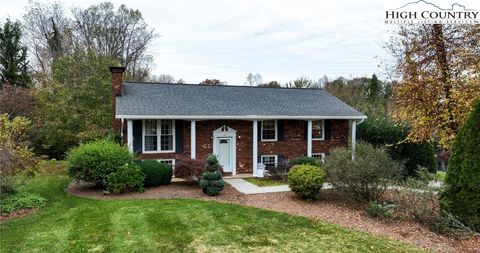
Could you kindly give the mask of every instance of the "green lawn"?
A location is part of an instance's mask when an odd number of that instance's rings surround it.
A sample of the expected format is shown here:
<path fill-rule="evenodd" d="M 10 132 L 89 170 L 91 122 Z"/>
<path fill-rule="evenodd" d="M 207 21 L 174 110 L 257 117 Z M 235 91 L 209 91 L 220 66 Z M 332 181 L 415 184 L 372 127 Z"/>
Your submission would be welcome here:
<path fill-rule="evenodd" d="M 261 187 L 267 186 L 271 186 L 282 185 L 288 184 L 287 182 L 280 180 L 269 179 L 261 178 L 245 178 L 245 180 L 251 183 Z"/>
<path fill-rule="evenodd" d="M 267 252 L 415 252 L 422 250 L 409 245 L 330 224 L 276 212 L 230 204 L 223 204 L 211 201 L 188 200 L 184 199 L 146 200 L 95 200 L 69 196 L 63 192 L 69 179 L 62 173 L 40 175 L 30 181 L 24 190 L 37 193 L 48 199 L 47 206 L 35 214 L 5 222 L 0 225 L 0 252 L 237 252 L 244 251 Z"/>

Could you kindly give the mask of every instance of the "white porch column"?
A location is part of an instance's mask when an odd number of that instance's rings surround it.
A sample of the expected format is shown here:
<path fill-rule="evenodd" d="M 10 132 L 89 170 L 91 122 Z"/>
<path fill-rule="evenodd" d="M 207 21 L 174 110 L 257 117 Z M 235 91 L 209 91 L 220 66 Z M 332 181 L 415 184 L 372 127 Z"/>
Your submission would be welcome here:
<path fill-rule="evenodd" d="M 307 129 L 307 156 L 310 157 L 312 156 L 312 120 L 308 120 Z"/>
<path fill-rule="evenodd" d="M 257 150 L 258 146 L 258 122 L 259 121 L 255 120 L 253 122 L 253 133 L 252 140 L 253 146 L 252 150 L 253 150 L 252 154 L 253 158 L 253 174 L 254 176 L 257 175 L 258 154 Z"/>
<path fill-rule="evenodd" d="M 356 139 L 356 124 L 357 124 L 355 120 L 352 120 L 351 135 L 352 154 L 352 161 L 355 157 L 355 153 Z"/>
<path fill-rule="evenodd" d="M 191 139 L 190 137 L 191 143 L 190 142 L 191 147 L 191 159 L 196 159 L 196 122 L 195 120 L 191 120 Z"/>
<path fill-rule="evenodd" d="M 132 152 L 133 152 L 133 121 L 131 120 L 127 120 L 127 146 L 129 151 Z"/>

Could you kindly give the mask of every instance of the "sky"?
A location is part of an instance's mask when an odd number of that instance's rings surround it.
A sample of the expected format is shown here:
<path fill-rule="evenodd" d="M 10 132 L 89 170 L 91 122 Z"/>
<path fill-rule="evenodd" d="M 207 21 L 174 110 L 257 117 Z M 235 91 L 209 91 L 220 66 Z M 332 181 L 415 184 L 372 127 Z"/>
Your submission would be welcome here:
<path fill-rule="evenodd" d="M 382 78 L 388 76 L 385 70 L 385 63 L 389 58 L 388 53 L 383 49 L 391 26 L 384 24 L 384 2 L 377 0 L 306 1 L 260 0 L 223 1 L 217 0 L 160 0 L 156 1 L 138 0 L 111 1 L 117 6 L 121 4 L 141 11 L 147 24 L 161 36 L 149 48 L 148 52 L 155 59 L 151 74 L 169 74 L 182 79 L 189 83 L 197 83 L 207 78 L 217 78 L 231 85 L 244 85 L 248 73 L 260 73 L 266 83 L 273 80 L 284 82 L 303 76 L 316 80 L 326 75 L 330 78 L 345 77 L 370 76 L 375 73 Z M 0 0 L 0 21 L 6 18 L 21 19 L 29 0 Z M 84 8 L 101 1 L 76 1 L 66 0 L 62 2 L 67 11 L 74 6 Z"/>

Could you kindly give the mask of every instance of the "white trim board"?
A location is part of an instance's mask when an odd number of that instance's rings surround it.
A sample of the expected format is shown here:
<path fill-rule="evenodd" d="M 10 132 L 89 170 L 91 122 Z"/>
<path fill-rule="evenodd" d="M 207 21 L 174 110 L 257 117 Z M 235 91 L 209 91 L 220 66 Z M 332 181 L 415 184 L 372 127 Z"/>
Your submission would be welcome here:
<path fill-rule="evenodd" d="M 357 120 L 366 119 L 368 116 L 265 116 L 257 115 L 235 116 L 221 116 L 207 115 L 203 116 L 199 115 L 116 115 L 115 117 L 118 119 L 173 119 L 196 120 L 204 120 L 221 119 L 244 120 L 257 120 L 280 119 L 305 120 L 335 119 L 346 119 Z"/>

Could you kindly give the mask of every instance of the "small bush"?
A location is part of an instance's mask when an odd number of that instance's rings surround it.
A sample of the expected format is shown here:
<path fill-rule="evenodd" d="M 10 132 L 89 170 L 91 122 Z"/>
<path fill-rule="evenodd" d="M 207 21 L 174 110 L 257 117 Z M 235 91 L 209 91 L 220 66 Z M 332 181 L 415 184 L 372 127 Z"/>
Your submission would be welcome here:
<path fill-rule="evenodd" d="M 267 169 L 266 172 L 266 176 L 272 178 L 276 179 L 279 178 L 283 180 L 283 181 L 287 181 L 288 175 L 289 172 L 292 166 L 290 162 L 291 161 L 285 160 L 279 162 L 276 167 L 272 166 L 272 167 Z"/>
<path fill-rule="evenodd" d="M 224 188 L 225 184 L 219 171 L 207 171 L 203 173 L 203 174 L 199 184 L 205 194 L 212 196 L 218 195 Z"/>
<path fill-rule="evenodd" d="M 188 160 L 179 162 L 175 167 L 175 177 L 184 179 L 187 182 L 192 184 L 194 183 L 198 183 L 201 179 L 204 168 L 203 167 L 203 161 L 199 160 L 190 159 Z"/>
<path fill-rule="evenodd" d="M 334 149 L 327 158 L 325 166 L 328 177 L 327 181 L 336 188 L 345 192 L 353 194 L 357 197 L 366 200 L 377 200 L 384 192 L 389 185 L 397 183 L 403 176 L 404 169 L 403 164 L 392 159 L 383 148 L 374 148 L 372 145 L 364 143 L 358 143 L 356 149 L 355 160 L 352 160 L 352 151 L 348 148 L 342 148 Z"/>
<path fill-rule="evenodd" d="M 126 147 L 121 146 L 115 142 L 103 140 L 97 140 L 79 146 L 69 151 L 67 156 L 67 160 L 69 163 L 68 174 L 73 178 L 90 182 L 93 182 L 100 186 L 105 187 L 107 178 L 110 174 L 115 172 L 124 165 L 133 163 L 133 154 L 130 153 Z"/>
<path fill-rule="evenodd" d="M 368 119 L 358 126 L 357 131 L 357 137 L 362 140 L 376 146 L 384 146 L 391 157 L 395 160 L 405 162 L 405 177 L 415 177 L 418 166 L 425 167 L 431 172 L 435 172 L 436 168 L 436 162 L 434 148 L 432 144 L 428 142 L 414 143 L 404 141 L 408 135 L 410 130 L 410 127 L 396 123 L 384 117 L 380 117 L 373 115 L 369 115 Z"/>
<path fill-rule="evenodd" d="M 144 192 L 144 179 L 145 177 L 142 171 L 138 165 L 133 163 L 129 164 L 125 164 L 119 168 L 114 172 L 107 176 L 106 183 L 106 190 L 110 193 L 118 194 L 124 192 L 128 190 L 136 190 L 140 192 Z"/>
<path fill-rule="evenodd" d="M 18 194 L 4 194 L 0 199 L 0 213 L 4 214 L 5 213 L 10 213 L 17 210 L 28 208 L 39 208 L 45 206 L 46 199 L 39 196 L 35 194 L 20 193 Z"/>
<path fill-rule="evenodd" d="M 220 170 L 221 170 L 221 166 L 218 161 L 216 155 L 210 154 L 207 158 L 205 166 L 206 173 L 205 171 L 202 175 L 202 180 L 200 180 L 200 186 L 205 194 L 212 196 L 218 195 L 222 191 L 224 187 L 224 182 L 222 178 Z"/>
<path fill-rule="evenodd" d="M 145 176 L 145 186 L 148 187 L 163 185 L 167 185 L 171 182 L 172 176 L 172 168 L 170 165 L 154 160 L 144 160 L 140 165 L 141 169 Z"/>
<path fill-rule="evenodd" d="M 393 218 L 394 216 L 394 206 L 392 205 L 385 204 L 381 204 L 377 202 L 370 202 L 366 210 L 367 214 L 372 217 L 376 217 Z"/>
<path fill-rule="evenodd" d="M 325 181 L 326 174 L 324 170 L 319 167 L 306 164 L 301 165 L 297 165 L 293 166 L 289 173 L 288 177 L 289 181 L 289 186 L 293 192 L 294 192 L 300 197 L 306 199 L 310 199 L 314 200 L 317 196 Z"/>
<path fill-rule="evenodd" d="M 321 161 L 313 157 L 301 156 L 302 157 L 297 157 L 291 160 L 290 162 L 291 166 L 300 165 L 307 164 L 305 165 L 319 166 L 321 165 Z"/>

